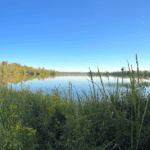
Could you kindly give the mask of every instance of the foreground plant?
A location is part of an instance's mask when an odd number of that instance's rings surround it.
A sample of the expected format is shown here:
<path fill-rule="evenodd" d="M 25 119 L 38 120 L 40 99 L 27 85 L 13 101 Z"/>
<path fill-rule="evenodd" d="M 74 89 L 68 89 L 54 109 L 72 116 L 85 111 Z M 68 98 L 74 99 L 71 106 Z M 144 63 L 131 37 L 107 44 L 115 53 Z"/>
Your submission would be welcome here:
<path fill-rule="evenodd" d="M 140 138 L 140 133 L 142 129 L 142 125 L 144 120 L 145 114 L 147 110 L 147 106 L 149 101 L 147 101 L 144 113 L 142 118 L 142 122 L 140 125 L 140 94 L 138 94 L 138 101 L 136 101 L 135 90 L 135 84 L 134 75 L 133 77 L 134 72 L 132 70 L 132 77 L 133 81 L 131 81 L 131 76 L 130 78 L 131 88 L 132 96 L 132 100 L 134 108 L 132 106 L 131 111 L 131 149 L 133 149 L 133 127 L 136 126 L 136 138 L 135 136 L 136 142 L 136 150 L 138 149 L 138 146 Z M 124 130 L 125 128 L 125 117 L 123 112 L 119 112 L 116 109 L 114 105 L 114 103 L 117 103 L 118 87 L 118 79 L 117 81 L 117 90 L 115 98 L 115 101 L 110 101 L 113 108 L 116 113 L 119 120 L 122 124 L 122 131 L 126 131 Z M 105 94 L 105 98 L 107 106 L 108 112 L 109 110 L 109 114 L 111 117 L 111 113 L 109 105 L 108 107 L 107 99 L 107 95 L 106 95 L 104 87 L 102 81 L 101 77 L 101 73 L 99 72 L 99 68 L 98 71 L 101 81 L 102 87 L 103 85 L 103 90 Z M 138 88 L 139 86 L 139 71 L 137 57 L 137 53 L 136 55 L 137 70 L 138 78 Z M 133 116 L 133 112 L 134 111 L 135 122 L 134 124 Z M 129 73 L 131 74 L 129 65 L 128 63 Z M 119 149 L 120 150 L 121 150 L 121 149 L 117 143 L 116 143 Z M 137 106 L 137 102 L 138 104 L 138 112 L 136 107 Z M 94 91 L 94 95 L 95 97 L 95 93 Z M 105 148 L 108 146 L 107 144 Z M 113 142 L 112 140 L 110 143 Z M 132 67 L 131 69 L 133 70 Z M 120 113 L 120 115 L 118 114 Z M 91 75 L 92 77 L 92 74 Z M 92 81 L 92 78 L 91 79 Z"/>
<path fill-rule="evenodd" d="M 88 98 L 87 93 L 83 92 L 86 97 L 86 99 L 78 95 L 78 102 L 76 102 L 72 96 L 72 85 L 70 95 L 70 81 L 69 84 L 69 98 L 67 98 L 67 93 L 65 98 L 60 98 L 60 94 L 58 91 L 54 96 L 47 94 L 43 96 L 40 92 L 34 94 L 23 89 L 22 91 L 14 91 L 3 88 L 0 94 L 1 103 L 0 104 L 0 147 L 7 150 L 16 150 L 14 149 L 25 150 L 27 149 L 32 150 L 50 149 L 75 150 L 77 149 L 86 150 L 90 149 L 95 150 L 134 150 L 150 149 L 149 143 L 150 139 L 150 129 L 149 125 L 150 121 L 150 116 L 147 112 L 147 106 L 150 110 L 150 105 L 148 105 L 149 99 L 142 97 L 140 93 L 142 90 L 136 89 L 139 87 L 139 73 L 138 76 L 138 87 L 135 86 L 134 76 L 132 71 L 132 80 L 130 76 L 130 90 L 126 92 L 126 96 L 122 96 L 120 101 L 118 90 L 118 79 L 117 82 L 117 89 L 115 94 L 109 94 L 110 98 L 106 94 L 101 77 L 101 73 L 98 71 L 103 89 L 103 91 L 99 88 L 103 97 L 100 100 L 100 95 L 96 94 L 93 80 L 91 70 L 90 73 L 94 91 L 94 96 L 92 93 Z M 139 72 L 138 65 L 137 61 L 137 72 Z M 136 55 L 136 61 L 137 59 L 137 53 Z"/>

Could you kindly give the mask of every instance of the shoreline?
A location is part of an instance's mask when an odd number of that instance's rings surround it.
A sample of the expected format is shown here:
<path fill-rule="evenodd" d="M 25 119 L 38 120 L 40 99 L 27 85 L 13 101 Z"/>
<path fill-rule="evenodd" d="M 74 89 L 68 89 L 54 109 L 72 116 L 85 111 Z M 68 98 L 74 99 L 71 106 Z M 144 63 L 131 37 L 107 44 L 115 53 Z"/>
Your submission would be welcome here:
<path fill-rule="evenodd" d="M 59 73 L 55 76 L 90 76 L 90 73 Z M 102 76 L 115 76 L 126 77 L 130 77 L 133 75 L 131 74 L 132 75 L 128 74 L 123 73 L 125 74 L 119 73 L 109 73 L 111 74 L 106 73 L 102 73 L 101 72 Z M 141 76 L 144 77 L 150 77 L 150 74 L 143 73 L 139 73 L 140 78 Z M 91 75 L 93 76 L 99 76 L 99 73 L 95 73 L 93 74 Z M 138 74 L 136 73 L 134 73 L 133 76 L 137 76 L 138 78 Z"/>

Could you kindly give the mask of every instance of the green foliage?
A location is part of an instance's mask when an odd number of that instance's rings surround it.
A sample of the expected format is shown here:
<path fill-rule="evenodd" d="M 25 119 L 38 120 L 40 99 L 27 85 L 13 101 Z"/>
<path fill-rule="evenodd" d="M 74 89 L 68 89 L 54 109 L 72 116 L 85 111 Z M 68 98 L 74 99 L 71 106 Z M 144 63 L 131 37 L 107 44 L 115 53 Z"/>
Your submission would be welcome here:
<path fill-rule="evenodd" d="M 69 97 L 69 103 L 67 97 L 62 99 L 58 93 L 58 89 L 54 96 L 48 94 L 44 96 L 39 92 L 34 94 L 26 90 L 19 92 L 14 91 L 3 88 L 0 95 L 0 142 L 0 147 L 7 150 L 11 149 L 12 150 L 19 149 L 24 150 L 28 149 L 37 150 L 57 149 L 61 150 L 74 150 L 78 149 L 85 150 L 100 150 L 104 149 L 109 150 L 113 149 L 114 150 L 132 149 L 139 150 L 150 149 L 149 143 L 150 139 L 150 115 L 148 110 L 150 110 L 150 93 L 147 97 L 142 95 L 144 92 L 144 84 L 143 87 L 139 85 L 139 89 L 135 86 L 130 85 L 130 90 L 125 93 L 126 95 L 119 98 L 117 89 L 116 95 L 110 93 L 110 100 L 107 96 L 104 89 L 103 97 L 98 101 L 99 95 L 95 96 L 95 88 L 94 90 L 94 94 L 89 97 L 84 93 L 86 96 L 86 100 L 82 99 L 78 96 L 78 103 L 73 103 L 73 99 Z M 94 89 L 94 83 L 91 76 L 92 83 Z M 81 99 L 84 103 L 80 104 Z M 103 85 L 102 81 L 101 79 L 102 87 Z"/>

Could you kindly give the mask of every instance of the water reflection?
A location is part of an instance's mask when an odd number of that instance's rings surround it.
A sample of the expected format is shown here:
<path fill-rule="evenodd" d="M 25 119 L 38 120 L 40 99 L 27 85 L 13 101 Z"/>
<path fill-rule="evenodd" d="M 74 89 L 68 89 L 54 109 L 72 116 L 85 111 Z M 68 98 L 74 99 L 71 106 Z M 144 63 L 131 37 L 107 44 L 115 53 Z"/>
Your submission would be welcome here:
<path fill-rule="evenodd" d="M 61 99 L 65 97 L 64 89 L 66 92 L 68 100 L 69 98 L 69 80 L 72 84 L 72 98 L 74 92 L 74 100 L 78 100 L 76 92 L 77 91 L 80 96 L 84 98 L 86 98 L 82 91 L 82 90 L 88 95 L 86 96 L 91 96 L 90 86 L 94 96 L 94 92 L 93 87 L 91 80 L 88 76 L 59 76 L 61 77 L 53 78 L 48 78 L 42 81 L 40 80 L 34 79 L 31 81 L 27 81 L 23 83 L 25 86 L 26 87 L 28 87 L 30 84 L 30 91 L 36 93 L 36 90 L 43 90 L 43 94 L 48 94 L 53 95 L 57 92 L 56 88 L 58 88 L 58 92 L 62 93 Z M 110 77 L 102 76 L 102 80 L 104 87 L 105 91 L 109 98 L 110 98 L 109 91 L 112 93 L 116 91 L 117 87 L 117 77 Z M 123 92 L 127 91 L 130 87 L 130 78 L 118 77 L 119 98 L 120 96 L 121 98 L 121 93 L 123 90 Z M 147 96 L 150 90 L 149 91 L 150 81 L 147 79 L 140 79 L 140 87 L 137 88 L 137 78 L 135 78 L 136 81 L 135 86 L 136 84 L 136 89 L 140 91 L 143 90 L 145 90 Z M 93 82 L 97 84 L 94 84 L 94 87 L 97 95 L 97 91 L 100 98 L 102 97 L 102 95 L 101 90 L 103 93 L 103 86 L 102 88 L 100 77 L 93 76 Z M 21 83 L 15 85 L 9 83 L 8 89 L 12 87 L 12 89 L 20 90 L 25 87 L 21 85 L 22 81 Z M 70 89 L 71 91 L 71 87 L 70 85 Z M 38 85 L 41 84 L 40 86 Z"/>

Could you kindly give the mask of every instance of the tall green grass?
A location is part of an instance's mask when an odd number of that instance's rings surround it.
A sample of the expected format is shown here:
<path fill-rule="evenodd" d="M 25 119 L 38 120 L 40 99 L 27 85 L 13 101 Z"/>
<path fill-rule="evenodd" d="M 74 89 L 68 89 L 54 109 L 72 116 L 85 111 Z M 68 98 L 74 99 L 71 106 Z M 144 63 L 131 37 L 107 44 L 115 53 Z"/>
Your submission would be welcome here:
<path fill-rule="evenodd" d="M 98 69 L 100 79 L 103 89 L 99 89 L 101 94 L 95 92 L 94 82 L 93 81 L 91 71 L 90 72 L 92 85 L 93 83 L 94 95 L 91 89 L 91 95 L 89 96 L 83 91 L 86 98 L 81 98 L 77 92 L 78 101 L 75 101 L 72 96 L 72 84 L 70 94 L 70 81 L 69 84 L 69 99 L 65 91 L 65 98 L 61 98 L 61 94 L 57 91 L 54 95 L 42 95 L 42 92 L 32 93 L 29 89 L 18 91 L 2 87 L 0 94 L 0 149 L 5 150 L 71 150 L 112 150 L 110 149 L 119 150 L 146 150 L 150 149 L 149 143 L 150 139 L 150 125 L 149 127 L 150 119 L 150 104 L 148 103 L 150 99 L 150 94 L 146 97 L 141 96 L 141 90 L 138 91 L 135 85 L 134 77 L 132 71 L 132 78 L 130 77 L 131 88 L 120 98 L 118 94 L 118 78 L 117 81 L 117 88 L 116 92 L 110 93 L 110 98 L 106 94 L 101 77 L 101 74 Z M 139 71 L 137 57 L 136 53 L 136 58 L 138 77 L 138 88 L 139 86 Z M 129 71 L 131 70 L 128 63 Z"/>

